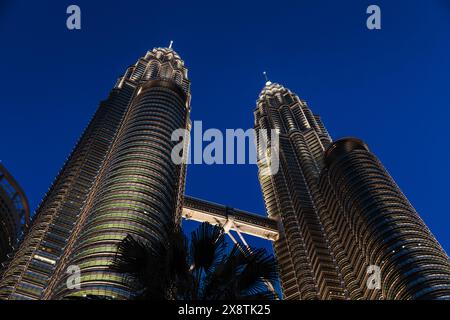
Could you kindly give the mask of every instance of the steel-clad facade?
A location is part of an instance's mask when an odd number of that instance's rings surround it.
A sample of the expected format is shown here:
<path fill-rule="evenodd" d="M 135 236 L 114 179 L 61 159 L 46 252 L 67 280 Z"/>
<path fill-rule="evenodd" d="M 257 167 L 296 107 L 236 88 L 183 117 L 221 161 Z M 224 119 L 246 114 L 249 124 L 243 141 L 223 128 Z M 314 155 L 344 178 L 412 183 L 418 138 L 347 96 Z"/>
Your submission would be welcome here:
<path fill-rule="evenodd" d="M 6 268 L 0 283 L 0 299 L 46 299 L 63 298 L 68 295 L 100 294 L 117 298 L 126 298 L 130 296 L 130 289 L 118 275 L 109 272 L 108 266 L 115 251 L 115 245 L 129 233 L 150 241 L 155 237 L 165 237 L 167 231 L 160 227 L 170 219 L 179 224 L 181 216 L 186 165 L 173 165 L 169 155 L 175 142 L 171 141 L 171 134 L 176 128 L 189 129 L 190 95 L 186 67 L 176 52 L 168 48 L 156 48 L 141 58 L 119 78 L 108 99 L 103 101 L 36 212 L 30 231 Z M 67 268 L 75 263 L 79 265 L 83 274 L 81 278 L 83 291 L 65 291 L 60 287 L 65 280 Z"/>
<path fill-rule="evenodd" d="M 279 239 L 273 243 L 280 268 L 280 277 L 285 299 L 450 299 L 450 269 L 449 258 L 401 191 L 379 161 L 361 140 L 354 138 L 346 138 L 333 143 L 320 118 L 312 113 L 307 104 L 290 91 L 280 85 L 268 82 L 259 96 L 255 113 L 255 129 L 279 129 L 279 171 L 271 176 L 259 174 L 268 216 L 279 221 Z M 380 286 L 374 286 L 374 276 L 378 276 Z M 264 162 L 259 162 L 260 172 L 265 168 Z M 258 149 L 265 145 L 258 141 Z"/>

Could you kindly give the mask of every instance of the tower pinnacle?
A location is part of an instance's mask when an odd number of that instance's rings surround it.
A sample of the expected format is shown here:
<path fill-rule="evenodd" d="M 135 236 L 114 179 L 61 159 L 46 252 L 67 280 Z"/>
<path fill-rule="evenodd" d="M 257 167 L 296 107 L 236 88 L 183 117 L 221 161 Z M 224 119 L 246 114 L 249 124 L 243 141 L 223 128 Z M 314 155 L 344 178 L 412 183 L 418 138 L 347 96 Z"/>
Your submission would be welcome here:
<path fill-rule="evenodd" d="M 263 74 L 265 78 L 266 82 L 266 85 L 271 85 L 272 83 L 273 82 L 269 81 L 267 74 L 266 70 L 265 72 L 264 70 Z"/>

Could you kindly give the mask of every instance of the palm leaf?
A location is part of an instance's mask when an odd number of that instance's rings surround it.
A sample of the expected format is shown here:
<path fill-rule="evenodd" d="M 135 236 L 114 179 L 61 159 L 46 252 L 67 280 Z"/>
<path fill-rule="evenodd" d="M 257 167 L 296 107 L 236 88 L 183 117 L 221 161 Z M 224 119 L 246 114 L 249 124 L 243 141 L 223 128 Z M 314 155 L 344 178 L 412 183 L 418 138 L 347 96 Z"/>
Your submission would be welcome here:
<path fill-rule="evenodd" d="M 194 269 L 200 270 L 208 272 L 222 259 L 226 244 L 223 234 L 222 229 L 216 226 L 212 226 L 206 223 L 202 223 L 191 235 L 191 243 L 190 250 L 191 262 Z"/>
<path fill-rule="evenodd" d="M 250 254 L 246 255 L 246 264 L 242 271 L 238 276 L 238 289 L 242 292 L 246 292 L 249 294 L 256 294 L 267 289 L 266 281 L 271 283 L 272 285 L 278 280 L 278 270 L 277 263 L 273 256 L 268 254 L 265 249 L 258 249 L 252 250 Z"/>

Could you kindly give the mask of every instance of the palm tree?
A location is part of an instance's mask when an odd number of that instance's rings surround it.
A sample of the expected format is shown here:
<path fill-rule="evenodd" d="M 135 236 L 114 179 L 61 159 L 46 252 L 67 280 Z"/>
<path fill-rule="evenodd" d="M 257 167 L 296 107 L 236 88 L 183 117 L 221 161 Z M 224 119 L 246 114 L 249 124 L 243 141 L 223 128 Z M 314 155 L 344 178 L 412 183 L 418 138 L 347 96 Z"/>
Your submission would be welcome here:
<path fill-rule="evenodd" d="M 222 228 L 203 223 L 191 234 L 190 247 L 187 239 L 179 228 L 174 228 L 168 242 L 151 244 L 134 238 L 129 235 L 119 244 L 117 253 L 111 267 L 115 271 L 124 275 L 130 283 L 136 290 L 135 298 L 148 300 L 159 299 L 192 300 L 208 300 L 273 299 L 277 296 L 268 288 L 267 283 L 274 284 L 278 278 L 277 265 L 275 259 L 263 249 L 250 250 L 236 245 L 227 253 L 227 245 Z"/>

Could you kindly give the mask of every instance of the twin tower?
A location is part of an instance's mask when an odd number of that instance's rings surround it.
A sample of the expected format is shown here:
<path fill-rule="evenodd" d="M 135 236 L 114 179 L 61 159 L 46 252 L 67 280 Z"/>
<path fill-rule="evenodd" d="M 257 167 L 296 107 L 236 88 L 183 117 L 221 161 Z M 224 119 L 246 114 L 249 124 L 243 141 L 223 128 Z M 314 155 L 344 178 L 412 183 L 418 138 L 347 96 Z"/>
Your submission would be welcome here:
<path fill-rule="evenodd" d="M 106 100 L 102 102 L 38 208 L 30 228 L 19 247 L 10 258 L 1 274 L 0 299 L 62 299 L 73 296 L 97 295 L 117 299 L 129 299 L 133 292 L 123 277 L 109 268 L 119 242 L 128 235 L 150 242 L 167 239 L 170 227 L 181 222 L 183 208 L 186 165 L 173 163 L 170 152 L 178 142 L 170 140 L 175 129 L 190 129 L 190 84 L 183 61 L 171 48 L 157 48 L 148 52 L 119 79 Z M 450 263 L 447 255 L 382 165 L 361 139 L 349 138 L 333 142 L 321 121 L 297 95 L 280 85 L 267 82 L 259 97 L 255 111 L 255 129 L 277 129 L 279 133 L 279 171 L 273 175 L 259 174 L 268 216 L 278 227 L 278 236 L 274 248 L 280 269 L 280 277 L 284 299 L 450 299 Z M 81 271 L 81 284 L 79 288 L 68 288 L 67 281 L 73 267 Z M 260 173 L 266 164 L 259 162 Z"/>

